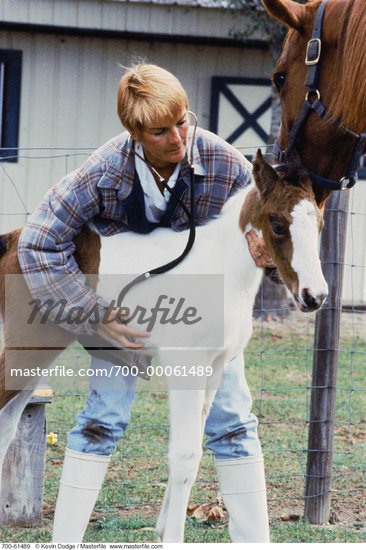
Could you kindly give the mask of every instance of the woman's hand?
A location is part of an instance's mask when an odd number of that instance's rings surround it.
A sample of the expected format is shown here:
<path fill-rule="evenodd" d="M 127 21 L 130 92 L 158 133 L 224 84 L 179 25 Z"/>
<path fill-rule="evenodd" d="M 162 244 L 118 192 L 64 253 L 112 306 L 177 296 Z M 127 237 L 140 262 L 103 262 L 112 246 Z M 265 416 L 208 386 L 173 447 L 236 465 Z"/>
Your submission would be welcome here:
<path fill-rule="evenodd" d="M 133 349 L 140 349 L 144 347 L 143 342 L 135 342 L 134 338 L 147 338 L 151 335 L 149 332 L 137 330 L 127 325 L 128 316 L 123 316 L 117 312 L 116 314 L 109 312 L 108 318 L 107 320 L 103 319 L 99 324 L 100 330 L 108 337 L 112 338 L 121 344 L 122 347 Z"/>
<path fill-rule="evenodd" d="M 248 243 L 248 248 L 251 255 L 257 267 L 265 268 L 267 267 L 271 268 L 275 267 L 274 263 L 268 251 L 267 251 L 265 242 L 263 238 L 259 237 L 257 233 L 252 229 L 245 234 L 246 239 Z"/>

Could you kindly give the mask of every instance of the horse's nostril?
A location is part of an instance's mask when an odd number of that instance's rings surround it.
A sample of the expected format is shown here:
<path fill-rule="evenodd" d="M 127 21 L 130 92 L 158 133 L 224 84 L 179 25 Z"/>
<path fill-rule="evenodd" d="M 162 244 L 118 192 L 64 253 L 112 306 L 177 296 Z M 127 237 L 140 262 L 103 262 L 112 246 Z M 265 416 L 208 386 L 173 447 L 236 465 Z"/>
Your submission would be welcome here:
<path fill-rule="evenodd" d="M 302 293 L 302 298 L 306 306 L 310 309 L 318 309 L 323 303 L 326 297 L 326 295 L 324 294 L 320 294 L 316 296 L 312 295 L 309 291 L 308 289 L 304 289 Z"/>
<path fill-rule="evenodd" d="M 311 295 L 307 289 L 306 289 L 302 292 L 302 296 L 303 300 L 307 307 L 311 308 L 312 309 L 316 307 L 317 306 L 315 297 Z"/>

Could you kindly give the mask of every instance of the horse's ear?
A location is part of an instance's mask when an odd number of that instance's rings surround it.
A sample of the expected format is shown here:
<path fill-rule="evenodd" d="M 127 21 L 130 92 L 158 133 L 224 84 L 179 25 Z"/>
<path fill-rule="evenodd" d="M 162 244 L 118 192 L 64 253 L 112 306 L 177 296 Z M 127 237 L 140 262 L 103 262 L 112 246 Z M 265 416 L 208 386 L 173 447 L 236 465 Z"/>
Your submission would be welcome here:
<path fill-rule="evenodd" d="M 267 162 L 265 160 L 260 149 L 258 149 L 253 165 L 253 174 L 257 187 L 260 192 L 261 196 L 264 198 L 270 194 L 275 187 L 279 180 L 278 174 L 271 165 Z"/>
<path fill-rule="evenodd" d="M 286 25 L 297 30 L 301 30 L 303 28 L 306 18 L 306 6 L 298 3 L 292 0 L 262 0 L 265 8 L 270 15 Z"/>

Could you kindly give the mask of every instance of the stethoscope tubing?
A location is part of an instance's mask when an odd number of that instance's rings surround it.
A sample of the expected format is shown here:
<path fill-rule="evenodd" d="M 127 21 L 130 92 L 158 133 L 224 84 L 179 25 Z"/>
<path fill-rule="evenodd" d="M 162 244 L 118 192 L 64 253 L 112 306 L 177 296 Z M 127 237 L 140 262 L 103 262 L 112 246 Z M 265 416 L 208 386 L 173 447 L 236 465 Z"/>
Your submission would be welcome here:
<path fill-rule="evenodd" d="M 156 169 L 149 164 L 135 149 L 133 140 L 132 139 L 131 151 L 147 165 L 152 172 L 159 178 L 159 182 L 170 192 L 187 215 L 189 222 L 189 236 L 185 247 L 182 253 L 176 258 L 161 266 L 156 267 L 141 274 L 126 285 L 120 292 L 116 304 L 118 308 L 122 308 L 122 302 L 129 290 L 138 283 L 144 281 L 152 276 L 164 273 L 172 269 L 182 261 L 188 254 L 192 248 L 195 240 L 195 229 L 196 225 L 195 218 L 195 175 L 193 161 L 193 151 L 197 128 L 197 117 L 193 112 L 187 111 L 194 119 L 194 126 L 191 139 L 190 152 L 188 159 L 190 172 L 190 212 L 181 199 L 161 176 Z"/>

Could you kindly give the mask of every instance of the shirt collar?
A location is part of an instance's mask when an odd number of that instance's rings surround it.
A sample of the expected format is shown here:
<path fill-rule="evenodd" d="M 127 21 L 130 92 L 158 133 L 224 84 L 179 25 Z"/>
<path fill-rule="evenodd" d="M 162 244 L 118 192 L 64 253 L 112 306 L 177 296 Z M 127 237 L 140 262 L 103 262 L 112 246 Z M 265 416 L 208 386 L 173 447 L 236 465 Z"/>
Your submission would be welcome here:
<path fill-rule="evenodd" d="M 206 174 L 201 158 L 200 152 L 197 143 L 197 136 L 199 132 L 199 127 L 197 130 L 193 145 L 192 152 L 192 163 L 195 175 L 205 176 Z M 190 125 L 188 133 L 188 138 L 187 153 L 185 157 L 182 162 L 182 167 L 181 172 L 184 179 L 188 178 L 190 173 L 190 165 L 189 161 L 190 159 L 194 127 Z"/>
<path fill-rule="evenodd" d="M 101 178 L 97 184 L 98 187 L 105 188 L 113 188 L 117 189 L 119 198 L 124 199 L 129 195 L 132 190 L 135 176 L 134 155 L 131 149 L 131 142 L 129 134 L 126 132 L 119 136 L 116 140 L 117 145 L 121 153 L 113 155 L 111 159 L 107 162 L 103 176 Z"/>
<path fill-rule="evenodd" d="M 126 132 L 117 137 L 124 142 L 121 148 L 121 154 L 114 157 L 107 167 L 106 171 L 98 183 L 98 187 L 113 188 L 118 189 L 118 195 L 120 199 L 126 198 L 132 190 L 134 182 L 135 165 L 134 164 L 134 155 L 132 150 L 133 142 L 129 134 Z M 188 140 L 187 153 L 181 163 L 181 174 L 183 179 L 188 186 L 190 185 L 190 166 L 188 159 L 190 156 L 193 132 L 194 128 L 190 125 L 188 133 Z M 197 128 L 196 136 L 194 140 L 192 151 L 192 162 L 194 169 L 194 174 L 200 176 L 205 176 L 206 172 L 203 165 L 199 149 L 197 143 L 197 138 L 199 134 L 199 128 Z M 121 178 L 125 182 L 121 190 Z"/>

